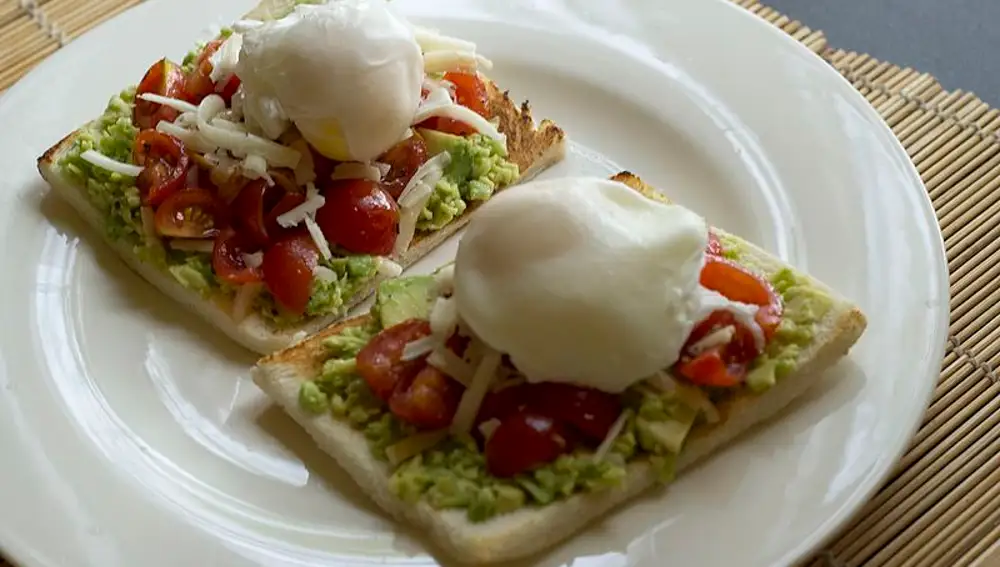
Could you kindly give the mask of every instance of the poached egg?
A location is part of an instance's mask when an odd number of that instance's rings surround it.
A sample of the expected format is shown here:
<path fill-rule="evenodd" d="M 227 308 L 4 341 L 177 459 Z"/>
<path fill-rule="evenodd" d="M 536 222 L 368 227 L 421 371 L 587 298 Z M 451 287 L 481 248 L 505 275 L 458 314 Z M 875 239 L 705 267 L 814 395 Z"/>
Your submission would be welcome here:
<path fill-rule="evenodd" d="M 250 27 L 243 36 L 237 72 L 243 86 L 245 120 L 272 139 L 277 139 L 292 123 L 316 150 L 328 158 L 340 161 L 371 161 L 404 138 L 419 105 L 424 74 L 423 56 L 412 27 L 390 9 L 385 0 L 331 0 L 325 4 L 299 5 L 286 17 Z"/>
<path fill-rule="evenodd" d="M 704 315 L 699 277 L 708 240 L 708 226 L 702 217 L 680 206 L 652 201 L 621 183 L 599 178 L 576 177 L 538 181 L 506 189 L 478 210 L 459 246 L 454 267 L 454 293 L 459 317 L 477 337 L 495 349 L 505 353 L 530 382 L 567 382 L 615 393 L 674 364 L 696 322 Z"/>

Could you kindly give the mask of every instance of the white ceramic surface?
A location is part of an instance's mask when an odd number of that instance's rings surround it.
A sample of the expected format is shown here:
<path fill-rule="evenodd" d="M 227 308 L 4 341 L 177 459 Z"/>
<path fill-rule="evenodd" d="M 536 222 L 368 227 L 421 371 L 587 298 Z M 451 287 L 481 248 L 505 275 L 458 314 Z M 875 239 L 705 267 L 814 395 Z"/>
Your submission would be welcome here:
<path fill-rule="evenodd" d="M 477 41 L 496 64 L 494 77 L 517 97 L 531 97 L 538 116 L 554 117 L 574 141 L 570 158 L 547 175 L 630 169 L 720 225 L 760 244 L 857 300 L 870 316 L 870 330 L 847 361 L 830 374 L 831 381 L 772 424 L 759 428 L 666 490 L 646 497 L 533 563 L 582 567 L 637 565 L 762 566 L 783 564 L 814 549 L 873 492 L 915 429 L 938 372 L 947 327 L 948 285 L 940 235 L 918 177 L 888 129 L 844 80 L 793 40 L 727 2 L 703 0 L 642 0 L 588 1 L 394 0 L 416 18 Z M 111 92 L 137 80 L 150 63 L 165 54 L 180 58 L 211 23 L 227 23 L 251 5 L 251 1 L 152 0 L 92 32 L 56 54 L 0 99 L 0 313 L 0 548 L 27 566 L 92 566 L 432 564 L 419 538 L 387 521 L 284 415 L 272 408 L 246 377 L 254 358 L 169 302 L 133 274 L 48 190 L 34 170 L 35 157 L 73 128 L 101 111 Z M 453 252 L 453 242 L 417 267 L 427 271 Z"/>

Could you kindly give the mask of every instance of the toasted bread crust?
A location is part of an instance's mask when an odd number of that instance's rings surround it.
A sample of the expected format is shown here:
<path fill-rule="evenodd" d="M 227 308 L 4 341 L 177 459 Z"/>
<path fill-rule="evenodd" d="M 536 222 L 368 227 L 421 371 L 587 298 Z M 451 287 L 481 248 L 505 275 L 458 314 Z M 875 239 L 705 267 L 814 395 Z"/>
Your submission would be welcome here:
<path fill-rule="evenodd" d="M 541 508 L 527 508 L 481 523 L 471 524 L 460 510 L 438 511 L 422 501 L 412 505 L 395 498 L 389 487 L 390 472 L 385 463 L 372 457 L 362 434 L 329 415 L 314 416 L 303 411 L 298 404 L 298 389 L 303 381 L 312 379 L 320 372 L 324 353 L 322 340 L 349 327 L 369 324 L 370 317 L 362 316 L 343 321 L 301 344 L 271 355 L 258 362 L 252 373 L 255 382 L 311 435 L 320 447 L 337 461 L 378 505 L 398 520 L 417 526 L 438 546 L 462 562 L 480 564 L 508 561 L 536 553 L 557 543 L 656 484 L 653 469 L 643 459 L 629 464 L 626 478 L 620 487 L 598 493 L 579 494 Z M 741 393 L 719 406 L 721 418 L 717 424 L 698 424 L 689 436 L 678 461 L 678 470 L 683 471 L 710 455 L 757 424 L 773 417 L 816 383 L 820 372 L 832 365 L 854 345 L 866 327 L 866 320 L 860 309 L 812 278 L 799 274 L 812 284 L 830 293 L 834 303 L 832 310 L 817 327 L 813 345 L 801 353 L 797 370 L 763 394 Z M 768 271 L 788 267 L 757 247 L 741 241 L 745 255 Z M 654 199 L 664 201 L 668 200 L 631 173 L 624 172 L 613 178 Z"/>

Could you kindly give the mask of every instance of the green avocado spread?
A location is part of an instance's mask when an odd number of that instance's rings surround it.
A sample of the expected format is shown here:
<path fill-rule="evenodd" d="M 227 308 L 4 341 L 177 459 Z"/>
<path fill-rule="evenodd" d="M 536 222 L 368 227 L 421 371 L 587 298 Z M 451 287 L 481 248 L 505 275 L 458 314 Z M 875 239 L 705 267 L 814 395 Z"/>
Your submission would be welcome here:
<path fill-rule="evenodd" d="M 92 165 L 80 157 L 86 150 L 94 150 L 116 161 L 133 165 L 133 147 L 138 131 L 132 120 L 136 88 L 130 87 L 112 98 L 101 116 L 80 130 L 71 148 L 58 164 L 63 172 L 85 188 L 88 200 L 104 216 L 106 233 L 114 241 L 127 243 L 141 260 L 169 273 L 182 285 L 206 297 L 234 297 L 234 289 L 215 278 L 210 253 L 181 251 L 166 248 L 160 240 L 144 238 L 140 196 L 133 178 Z M 519 174 L 517 165 L 507 160 L 506 147 L 490 138 L 476 134 L 468 137 L 455 136 L 434 131 L 420 130 L 433 155 L 447 150 L 451 158 L 443 177 L 437 184 L 418 220 L 417 231 L 425 233 L 439 230 L 459 216 L 473 203 L 488 200 L 496 189 L 515 182 Z M 255 303 L 256 311 L 273 325 L 290 327 L 306 317 L 341 313 L 351 298 L 371 285 L 377 275 L 377 260 L 369 256 L 342 256 L 323 263 L 336 277 L 314 278 L 312 292 L 305 314 L 301 316 L 284 312 L 265 288 Z M 187 72 L 191 70 L 203 46 L 199 46 L 185 58 L 183 67 Z M 222 37 L 232 34 L 231 30 L 223 30 Z M 294 0 L 293 5 L 310 1 Z"/>
<path fill-rule="evenodd" d="M 636 384 L 623 393 L 624 425 L 604 457 L 598 461 L 591 450 L 582 449 L 511 479 L 501 479 L 488 474 L 484 456 L 473 439 L 450 437 L 396 465 L 387 457 L 387 449 L 418 432 L 393 416 L 356 371 L 355 356 L 382 329 L 412 318 L 427 318 L 435 291 L 434 277 L 416 276 L 382 282 L 369 320 L 362 326 L 353 326 L 323 341 L 328 356 L 319 375 L 300 387 L 300 406 L 316 415 L 328 413 L 363 433 L 375 458 L 385 461 L 391 472 L 391 488 L 398 497 L 411 502 L 422 499 L 437 509 L 462 509 L 471 521 L 479 522 L 527 506 L 542 506 L 576 494 L 603 490 L 619 485 L 631 465 L 652 467 L 664 483 L 672 481 L 675 463 L 691 430 L 709 422 L 705 407 L 711 393 L 683 383 L 672 390 L 657 389 L 645 383 Z M 832 308 L 832 298 L 789 269 L 765 274 L 783 300 L 783 322 L 765 352 L 754 362 L 743 391 L 751 396 L 763 392 L 794 370 L 801 352 L 812 342 L 813 332 Z M 723 241 L 726 255 L 739 262 L 741 257 L 737 241 Z"/>

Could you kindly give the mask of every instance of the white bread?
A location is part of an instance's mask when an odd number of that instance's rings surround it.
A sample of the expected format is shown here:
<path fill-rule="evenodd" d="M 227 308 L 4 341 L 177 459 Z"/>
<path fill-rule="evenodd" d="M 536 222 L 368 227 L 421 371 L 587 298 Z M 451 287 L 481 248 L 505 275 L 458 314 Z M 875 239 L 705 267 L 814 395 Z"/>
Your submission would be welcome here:
<path fill-rule="evenodd" d="M 78 131 L 64 138 L 38 159 L 39 172 L 57 194 L 69 203 L 93 228 L 99 232 L 132 269 L 168 296 L 190 309 L 245 347 L 261 354 L 269 353 L 294 343 L 297 338 L 317 331 L 331 324 L 372 294 L 381 280 L 374 281 L 347 301 L 341 313 L 311 318 L 299 325 L 279 329 L 255 313 L 237 323 L 232 316 L 231 301 L 225 298 L 206 300 L 197 293 L 184 287 L 169 274 L 140 260 L 128 245 L 108 239 L 102 214 L 87 200 L 85 188 L 64 174 L 57 165 L 73 146 Z M 489 110 L 499 121 L 499 129 L 506 134 L 508 141 L 508 158 L 519 166 L 521 173 L 518 182 L 526 181 L 565 157 L 565 133 L 549 120 L 536 125 L 526 102 L 519 108 L 492 81 L 487 81 Z M 409 248 L 397 261 L 404 268 L 409 267 L 466 224 L 480 203 L 472 203 L 464 213 L 441 230 L 428 234 L 418 234 Z M 264 2 L 258 9 L 274 3 Z"/>
<path fill-rule="evenodd" d="M 301 383 L 319 374 L 324 355 L 323 340 L 348 326 L 366 324 L 367 317 L 357 317 L 325 330 L 297 346 L 264 358 L 255 367 L 252 373 L 255 383 L 303 427 L 323 450 L 332 456 L 378 505 L 398 520 L 414 525 L 439 547 L 463 563 L 482 564 L 511 560 L 536 553 L 557 543 L 655 484 L 656 478 L 650 466 L 643 462 L 630 464 L 627 477 L 618 488 L 600 493 L 582 494 L 539 508 L 527 508 L 480 523 L 469 523 L 463 511 L 438 511 L 423 501 L 413 506 L 395 497 L 389 487 L 390 470 L 387 464 L 373 457 L 362 434 L 327 414 L 316 416 L 301 409 L 297 398 Z M 813 344 L 801 353 L 796 370 L 762 395 L 742 395 L 720 406 L 721 421 L 714 425 L 697 425 L 688 438 L 678 461 L 678 472 L 683 471 L 759 423 L 772 417 L 817 382 L 818 374 L 844 355 L 858 339 L 866 328 L 866 319 L 858 308 L 816 280 L 807 278 L 813 285 L 834 297 L 834 306 L 815 330 Z M 774 257 L 746 242 L 742 250 L 757 268 L 769 273 L 787 267 Z M 621 174 L 617 179 L 654 198 L 653 190 L 630 174 Z"/>

